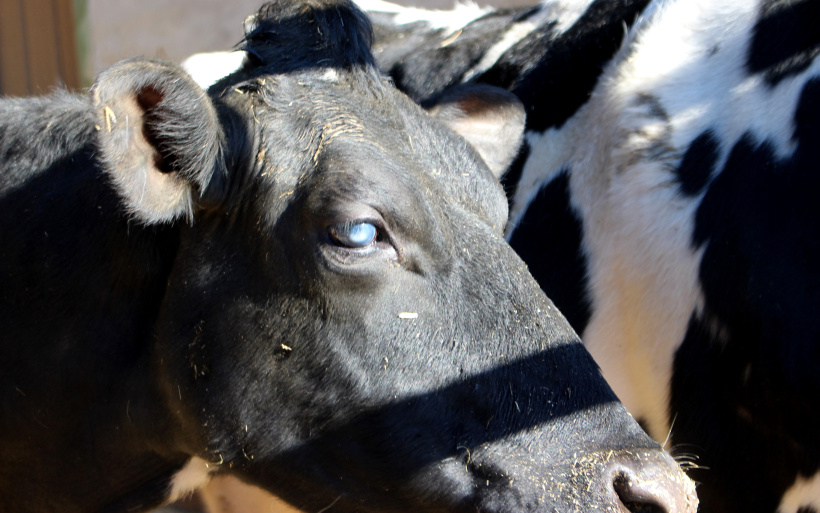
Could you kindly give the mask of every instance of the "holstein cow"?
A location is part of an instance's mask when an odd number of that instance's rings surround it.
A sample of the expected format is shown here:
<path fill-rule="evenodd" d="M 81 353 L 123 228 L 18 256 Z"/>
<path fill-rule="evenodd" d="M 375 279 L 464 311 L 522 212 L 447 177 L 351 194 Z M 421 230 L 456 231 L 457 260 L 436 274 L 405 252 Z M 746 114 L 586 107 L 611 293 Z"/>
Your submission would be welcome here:
<path fill-rule="evenodd" d="M 820 38 L 818 1 L 755 0 L 585 1 L 555 0 L 531 8 L 490 10 L 467 6 L 447 13 L 404 8 L 378 2 L 366 3 L 376 21 L 375 57 L 401 87 L 419 102 L 430 103 L 455 83 L 484 83 L 505 87 L 521 98 L 527 109 L 526 147 L 505 180 L 513 204 L 506 236 L 550 297 L 580 334 L 620 398 L 659 442 L 670 438 L 681 458 L 696 457 L 692 471 L 704 512 L 820 512 L 820 438 L 815 425 L 820 402 L 820 203 L 813 197 L 820 184 Z"/>
<path fill-rule="evenodd" d="M 524 118 L 519 104 L 507 93 L 481 88 L 465 88 L 429 117 L 376 70 L 369 52 L 370 28 L 363 15 L 345 1 L 309 0 L 263 6 L 244 42 L 252 59 L 206 94 L 177 66 L 149 60 L 128 60 L 102 73 L 88 97 L 60 93 L 41 98 L 0 101 L 0 318 L 0 503 L 6 512 L 129 512 L 149 509 L 199 487 L 213 474 L 237 475 L 309 511 L 483 512 L 544 511 L 695 511 L 692 484 L 617 402 L 588 353 L 502 237 L 508 203 L 479 152 L 498 165 L 513 156 Z M 490 142 L 485 131 L 508 135 Z"/>

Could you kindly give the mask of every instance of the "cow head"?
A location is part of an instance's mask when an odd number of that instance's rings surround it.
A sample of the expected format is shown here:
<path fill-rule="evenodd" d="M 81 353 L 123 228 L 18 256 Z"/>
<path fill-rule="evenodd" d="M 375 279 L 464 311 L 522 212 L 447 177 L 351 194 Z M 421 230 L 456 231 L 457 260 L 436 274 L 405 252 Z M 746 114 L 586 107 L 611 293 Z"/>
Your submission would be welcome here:
<path fill-rule="evenodd" d="M 151 387 L 164 412 L 160 419 L 141 419 L 136 405 L 129 419 L 151 434 L 152 450 L 179 464 L 168 489 L 172 494 L 201 485 L 212 474 L 232 474 L 279 495 L 302 509 L 346 511 L 464 511 L 509 512 L 522 509 L 573 511 L 695 511 L 691 483 L 623 410 L 576 336 L 502 237 L 508 203 L 490 168 L 502 169 L 515 153 L 523 126 L 521 106 L 507 93 L 472 87 L 453 94 L 429 116 L 394 88 L 372 65 L 369 25 L 349 3 L 311 0 L 298 4 L 269 4 L 251 21 L 245 41 L 246 65 L 204 92 L 179 68 L 151 61 L 128 61 L 102 74 L 94 88 L 101 162 L 134 221 L 147 225 L 177 225 L 178 239 L 152 338 Z"/>

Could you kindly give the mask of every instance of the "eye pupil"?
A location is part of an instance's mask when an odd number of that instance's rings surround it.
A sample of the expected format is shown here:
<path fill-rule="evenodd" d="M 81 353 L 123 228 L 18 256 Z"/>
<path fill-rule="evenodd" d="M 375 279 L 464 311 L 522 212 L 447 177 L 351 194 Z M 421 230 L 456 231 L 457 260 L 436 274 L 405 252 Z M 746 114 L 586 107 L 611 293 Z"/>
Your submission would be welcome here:
<path fill-rule="evenodd" d="M 361 223 L 346 223 L 330 227 L 329 232 L 332 239 L 339 244 L 347 247 L 358 248 L 369 246 L 375 240 L 377 233 L 376 227 L 370 223 L 363 222 Z"/>

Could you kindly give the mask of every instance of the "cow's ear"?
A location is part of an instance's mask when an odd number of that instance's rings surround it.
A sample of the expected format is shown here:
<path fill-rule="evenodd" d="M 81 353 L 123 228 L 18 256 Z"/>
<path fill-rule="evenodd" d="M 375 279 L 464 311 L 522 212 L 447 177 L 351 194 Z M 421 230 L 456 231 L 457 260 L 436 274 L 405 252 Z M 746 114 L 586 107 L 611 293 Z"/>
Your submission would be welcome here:
<path fill-rule="evenodd" d="M 439 97 L 432 106 L 427 107 L 429 113 L 461 135 L 475 148 L 496 177 L 501 177 L 518 153 L 525 125 L 525 110 L 519 99 L 508 91 L 490 86 L 469 84 L 452 88 Z"/>
<path fill-rule="evenodd" d="M 122 62 L 104 71 L 93 86 L 93 95 L 97 118 L 99 153 L 103 166 L 131 214 L 145 223 L 169 222 L 183 216 L 191 219 L 196 206 L 213 203 L 224 188 L 225 174 L 224 137 L 214 105 L 202 89 L 183 71 L 175 65 L 149 60 L 137 59 Z"/>

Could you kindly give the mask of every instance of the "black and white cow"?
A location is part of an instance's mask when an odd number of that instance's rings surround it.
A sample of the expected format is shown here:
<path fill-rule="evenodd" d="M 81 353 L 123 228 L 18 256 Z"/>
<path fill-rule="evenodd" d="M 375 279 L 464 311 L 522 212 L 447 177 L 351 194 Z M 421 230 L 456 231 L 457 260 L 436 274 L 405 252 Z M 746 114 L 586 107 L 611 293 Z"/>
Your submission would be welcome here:
<path fill-rule="evenodd" d="M 512 94 L 468 87 L 436 107 L 436 120 L 395 89 L 371 62 L 369 23 L 345 1 L 311 0 L 263 6 L 246 37 L 245 48 L 253 58 L 206 93 L 177 66 L 149 60 L 128 60 L 102 73 L 90 97 L 59 93 L 44 98 L 0 100 L 0 509 L 9 512 L 114 513 L 146 510 L 199 487 L 213 475 L 236 475 L 307 510 L 424 512 L 603 511 L 693 512 L 696 506 L 691 482 L 625 411 L 570 328 L 502 237 L 508 206 L 502 190 L 478 153 L 501 165 L 514 154 L 525 116 Z M 500 129 L 510 137 L 490 141 L 485 134 Z"/>
<path fill-rule="evenodd" d="M 446 12 L 405 8 L 379 2 L 362 2 L 376 20 L 375 58 L 413 99 L 428 104 L 456 83 L 484 83 L 505 87 L 521 98 L 528 112 L 526 146 L 505 180 L 512 205 L 507 237 L 541 285 L 579 333 L 620 398 L 659 442 L 670 438 L 681 458 L 698 457 L 692 469 L 703 512 L 820 512 L 820 436 L 816 430 L 820 403 L 820 203 L 814 197 L 820 178 L 820 3 L 816 0 L 620 0 L 553 0 L 531 8 L 491 10 L 468 5 Z"/>

